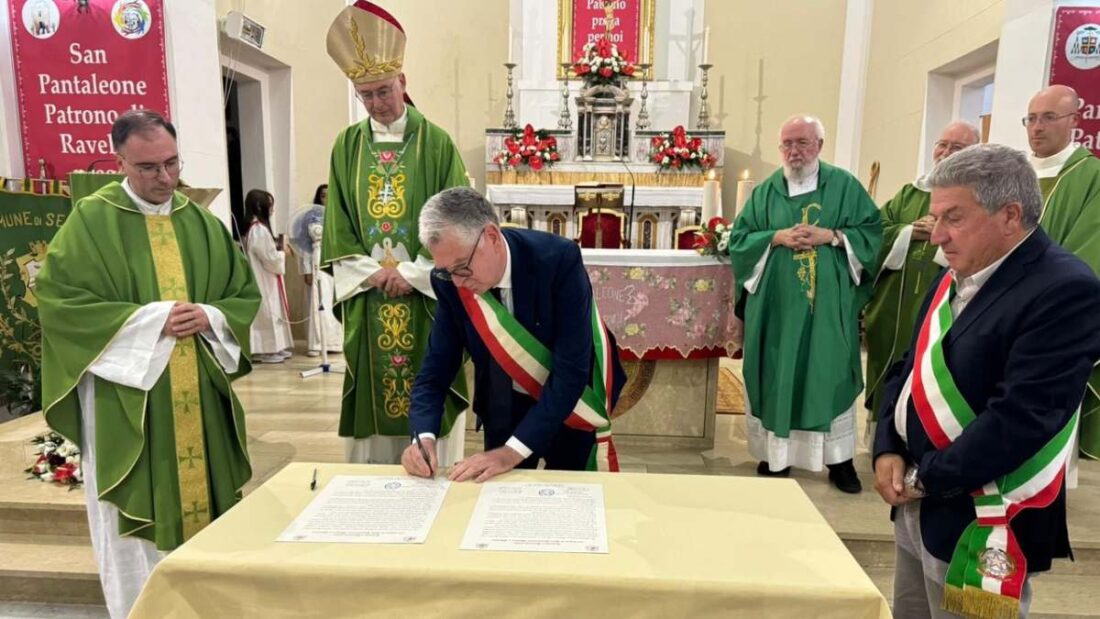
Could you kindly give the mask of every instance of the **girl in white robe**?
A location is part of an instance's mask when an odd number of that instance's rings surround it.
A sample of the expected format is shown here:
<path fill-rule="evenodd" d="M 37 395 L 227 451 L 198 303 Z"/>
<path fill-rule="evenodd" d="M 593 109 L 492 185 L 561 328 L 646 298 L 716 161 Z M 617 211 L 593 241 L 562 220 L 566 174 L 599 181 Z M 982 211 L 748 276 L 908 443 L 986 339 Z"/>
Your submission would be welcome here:
<path fill-rule="evenodd" d="M 283 276 L 285 272 L 285 253 L 277 247 L 270 225 L 270 219 L 274 204 L 273 194 L 254 188 L 247 194 L 245 202 L 245 218 L 250 223 L 243 239 L 245 251 L 256 278 L 262 297 L 261 305 L 251 328 L 251 351 L 255 361 L 266 363 L 281 363 L 291 356 L 290 350 L 293 346 Z"/>
<path fill-rule="evenodd" d="M 300 253 L 300 271 L 303 275 L 306 285 L 307 305 L 310 309 L 308 325 L 308 342 L 307 355 L 318 356 L 322 349 L 321 321 L 324 321 L 324 348 L 331 353 L 342 353 L 343 327 L 333 313 L 335 298 L 333 276 L 322 270 L 315 272 L 313 267 L 314 257 L 313 253 Z M 309 232 L 316 251 L 319 251 L 321 241 L 322 225 L 318 223 L 310 225 Z M 322 206 L 326 205 L 328 184 L 321 184 L 316 190 L 313 203 Z M 320 301 L 320 309 L 313 297 L 313 285 L 317 285 Z"/>

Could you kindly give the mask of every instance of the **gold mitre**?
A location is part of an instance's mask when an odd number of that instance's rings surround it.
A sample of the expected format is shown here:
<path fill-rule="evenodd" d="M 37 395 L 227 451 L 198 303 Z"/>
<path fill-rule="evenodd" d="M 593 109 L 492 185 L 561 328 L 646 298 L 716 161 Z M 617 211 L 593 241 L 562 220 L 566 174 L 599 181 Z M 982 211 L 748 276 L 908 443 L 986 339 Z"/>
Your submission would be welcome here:
<path fill-rule="evenodd" d="M 358 1 L 342 10 L 329 28 L 326 41 L 328 54 L 353 83 L 359 84 L 392 78 L 401 73 L 406 42 L 405 33 L 396 19 L 381 7 L 365 0 Z"/>

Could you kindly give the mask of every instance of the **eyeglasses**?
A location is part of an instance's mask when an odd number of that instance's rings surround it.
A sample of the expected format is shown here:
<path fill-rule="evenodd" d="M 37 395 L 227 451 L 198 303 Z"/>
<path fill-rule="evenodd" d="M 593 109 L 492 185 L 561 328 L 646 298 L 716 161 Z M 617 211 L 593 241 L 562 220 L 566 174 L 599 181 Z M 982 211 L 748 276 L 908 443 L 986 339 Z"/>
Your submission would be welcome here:
<path fill-rule="evenodd" d="M 800 139 L 796 140 L 788 140 L 783 142 L 779 145 L 779 149 L 784 152 L 787 152 L 794 149 L 800 150 L 805 150 L 819 143 L 815 140 Z"/>
<path fill-rule="evenodd" d="M 478 235 L 471 252 L 467 259 L 460 265 L 449 270 L 442 268 L 433 268 L 430 274 L 438 280 L 450 282 L 455 277 L 467 278 L 473 275 L 472 269 L 470 267 L 472 260 L 475 255 L 484 232 L 486 228 L 482 228 Z"/>
<path fill-rule="evenodd" d="M 945 149 L 950 154 L 960 151 L 969 146 L 961 143 L 939 140 L 934 145 L 936 149 Z"/>
<path fill-rule="evenodd" d="M 367 103 L 376 98 L 379 99 L 389 99 L 392 95 L 394 91 L 393 86 L 386 86 L 373 91 L 356 91 L 356 95 L 363 103 Z"/>
<path fill-rule="evenodd" d="M 146 163 L 131 164 L 138 172 L 143 179 L 150 180 L 158 178 L 162 169 L 169 177 L 174 176 L 179 174 L 183 167 L 183 163 L 181 159 L 176 158 L 160 164 Z"/>
<path fill-rule="evenodd" d="M 1058 115 L 1050 112 L 1039 115 L 1029 115 L 1020 119 L 1023 126 L 1028 127 L 1036 125 L 1046 125 L 1067 117 L 1077 115 L 1076 111 Z"/>

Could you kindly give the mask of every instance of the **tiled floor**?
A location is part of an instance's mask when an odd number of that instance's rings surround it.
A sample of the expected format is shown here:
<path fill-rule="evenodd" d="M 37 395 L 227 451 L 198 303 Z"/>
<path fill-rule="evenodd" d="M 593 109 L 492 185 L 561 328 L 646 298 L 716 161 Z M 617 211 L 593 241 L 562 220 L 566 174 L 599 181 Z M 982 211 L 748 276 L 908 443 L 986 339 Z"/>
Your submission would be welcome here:
<path fill-rule="evenodd" d="M 343 376 L 324 375 L 302 380 L 297 372 L 316 366 L 317 359 L 295 357 L 283 365 L 258 365 L 250 376 L 237 383 L 237 391 L 246 410 L 250 448 L 255 474 L 246 491 L 253 489 L 291 461 L 344 461 L 343 443 L 336 433 Z M 622 470 L 663 474 L 754 475 L 756 462 L 747 455 L 743 418 L 732 415 L 718 415 L 714 448 L 706 450 L 675 448 L 636 447 L 625 443 L 619 446 Z M 863 494 L 845 495 L 828 484 L 825 473 L 793 472 L 794 477 L 841 537 L 855 536 L 864 539 L 892 540 L 892 528 L 886 507 L 871 488 L 870 462 L 861 437 L 856 463 L 865 487 Z M 44 485 L 20 480 L 25 440 L 43 426 L 26 419 L 0 426 L 0 501 L 16 492 L 42 501 L 81 502 L 77 493 L 56 493 Z M 1084 462 L 1081 471 L 1083 488 L 1071 497 L 1071 531 L 1076 543 L 1083 539 L 1100 548 L 1100 494 L 1094 490 L 1100 485 L 1100 462 Z M 0 602 L 0 618 L 60 617 L 81 619 L 107 617 L 103 608 L 58 605 L 11 604 Z M 468 453 L 480 450 L 480 437 L 469 433 L 467 443 Z"/>

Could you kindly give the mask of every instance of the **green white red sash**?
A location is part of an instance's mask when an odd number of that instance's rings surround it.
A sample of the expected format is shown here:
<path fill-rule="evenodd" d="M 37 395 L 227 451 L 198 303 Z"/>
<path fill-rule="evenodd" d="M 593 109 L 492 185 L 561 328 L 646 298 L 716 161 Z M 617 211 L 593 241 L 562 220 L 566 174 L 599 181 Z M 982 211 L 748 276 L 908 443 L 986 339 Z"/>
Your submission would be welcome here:
<path fill-rule="evenodd" d="M 495 360 L 509 376 L 533 398 L 538 399 L 552 368 L 552 353 L 524 327 L 515 318 L 496 298 L 489 294 L 475 295 L 467 289 L 459 287 L 458 293 L 475 329 Z M 617 455 L 612 438 L 610 418 L 613 376 L 612 354 L 616 354 L 612 347 L 604 324 L 593 299 L 591 315 L 591 328 L 596 360 L 590 382 L 564 424 L 578 430 L 596 432 L 596 441 L 588 461 L 588 470 L 619 471 Z"/>
<path fill-rule="evenodd" d="M 969 617 L 988 619 L 1016 619 L 1019 615 L 1019 600 L 1027 572 L 1027 563 L 1010 526 L 1013 517 L 1023 509 L 1045 507 L 1057 498 L 1061 490 L 1066 464 L 1075 441 L 1078 417 L 1076 412 L 1066 425 L 1037 453 L 1016 470 L 972 492 L 977 518 L 964 532 L 955 549 L 947 572 L 944 609 Z M 916 345 L 912 386 L 913 403 L 924 430 L 937 449 L 946 449 L 976 417 L 956 385 L 945 361 L 943 340 L 953 321 L 950 301 L 956 291 L 953 277 L 949 272 L 941 282 L 923 322 Z"/>

